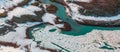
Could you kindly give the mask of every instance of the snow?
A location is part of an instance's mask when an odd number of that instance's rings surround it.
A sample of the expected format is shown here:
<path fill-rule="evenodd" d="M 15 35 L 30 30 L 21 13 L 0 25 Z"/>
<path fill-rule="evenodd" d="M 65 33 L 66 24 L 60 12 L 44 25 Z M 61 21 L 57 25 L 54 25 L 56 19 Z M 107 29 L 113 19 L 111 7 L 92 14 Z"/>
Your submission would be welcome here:
<path fill-rule="evenodd" d="M 31 4 L 35 2 L 35 0 L 31 0 L 28 4 Z"/>
<path fill-rule="evenodd" d="M 44 14 L 42 18 L 43 22 L 47 23 L 48 22 L 52 24 L 52 25 L 57 27 L 60 28 L 64 28 L 64 24 L 55 24 L 55 22 L 56 18 L 58 17 L 53 14 L 47 13 L 45 14 Z M 61 20 L 60 20 L 58 21 L 63 21 Z"/>
<path fill-rule="evenodd" d="M 6 14 L 8 15 L 7 18 L 8 19 L 10 20 L 11 19 L 15 16 L 16 17 L 21 17 L 23 15 L 37 15 L 35 13 L 36 11 L 40 11 L 43 10 L 39 7 L 31 5 L 26 5 L 23 7 L 18 6 L 19 3 L 26 1 L 24 0 L 0 0 L 0 13 L 4 13 L 5 11 L 9 12 Z M 11 11 L 9 11 L 10 8 L 14 8 L 13 7 L 15 8 Z M 17 6 L 16 8 L 13 6 Z M 33 1 L 34 0 L 32 0 L 32 1 Z"/>
<path fill-rule="evenodd" d="M 63 28 L 64 26 L 64 24 L 57 24 L 54 26 L 60 27 L 58 28 Z"/>
<path fill-rule="evenodd" d="M 34 11 L 38 11 L 42 10 L 42 9 L 36 6 L 33 6 L 31 5 L 25 8 L 27 9 L 34 12 Z"/>
<path fill-rule="evenodd" d="M 25 0 L 12 0 L 14 4 L 15 3 L 20 3 L 24 1 Z"/>
<path fill-rule="evenodd" d="M 0 19 L 0 25 L 6 24 L 5 21 L 6 20 Z"/>
<path fill-rule="evenodd" d="M 1 46 L 0 48 L 0 52 L 25 52 L 25 51 L 18 48 L 9 47 Z"/>
<path fill-rule="evenodd" d="M 26 22 L 28 23 L 18 24 L 16 22 L 17 27 L 13 30 L 15 31 L 11 31 L 4 35 L 1 35 L 0 37 L 0 41 L 3 42 L 7 42 L 15 44 L 19 46 L 18 48 L 15 48 L 11 46 L 8 46 L 0 45 L 0 52 L 26 52 L 27 48 L 26 50 L 25 46 L 28 46 L 30 52 L 48 52 L 50 51 L 40 49 L 40 48 L 36 46 L 38 46 L 37 42 L 33 41 L 33 39 L 30 39 L 26 38 L 26 29 L 29 27 L 40 24 L 42 22 Z M 26 0 L 0 0 L 0 13 L 3 13 L 7 11 L 7 14 L 8 16 L 4 18 L 0 18 L 0 28 L 2 28 L 4 24 L 5 25 L 9 25 L 5 23 L 7 22 L 5 21 L 12 19 L 14 16 L 19 18 L 23 15 L 37 15 L 34 13 L 42 10 L 40 7 L 31 5 L 27 5 L 20 7 L 22 6 L 18 6 L 18 4 Z M 9 8 L 13 8 L 11 7 L 15 6 L 17 7 L 12 10 L 9 10 Z M 31 1 L 33 2 L 34 0 Z M 31 4 L 30 2 L 29 4 Z"/>
<path fill-rule="evenodd" d="M 70 12 L 69 8 L 65 7 L 67 15 L 70 16 L 71 16 L 71 10 Z"/>
<path fill-rule="evenodd" d="M 53 26 L 49 26 L 51 25 L 47 26 L 44 28 L 33 32 L 33 34 L 35 38 L 37 41 L 41 41 L 41 45 L 43 45 L 45 47 L 51 48 L 50 47 L 55 49 L 57 47 L 53 47 L 56 46 L 51 44 L 53 43 L 57 44 L 66 49 L 72 52 L 112 52 L 113 50 L 102 49 L 98 48 L 101 47 L 106 44 L 103 43 L 106 43 L 110 45 L 113 49 L 116 49 L 113 51 L 118 52 L 120 52 L 119 46 L 120 46 L 118 43 L 120 42 L 119 40 L 120 40 L 119 36 L 120 36 L 119 32 L 120 32 L 119 30 L 109 31 L 103 30 L 105 31 L 101 30 L 93 30 L 92 32 L 85 34 L 87 35 L 75 36 L 68 36 L 70 35 L 60 33 L 60 30 L 58 29 L 54 32 L 49 32 L 50 29 L 57 29 Z M 58 47 L 58 49 L 62 49 L 60 48 Z"/>
<path fill-rule="evenodd" d="M 33 12 L 26 9 L 24 8 L 18 7 L 16 8 L 12 11 L 8 13 L 10 19 L 12 19 L 13 16 L 20 17 L 22 15 L 35 15 L 35 13 L 33 13 Z"/>
<path fill-rule="evenodd" d="M 14 29 L 16 30 L 14 31 L 12 31 L 5 35 L 1 36 L 0 37 L 0 41 L 7 42 L 15 43 L 16 44 L 21 46 L 17 48 L 9 47 L 4 47 L 0 48 L 0 52 L 3 51 L 3 52 L 8 51 L 15 52 L 13 51 L 17 52 L 15 51 L 19 52 L 25 52 L 25 49 L 27 49 L 23 47 L 27 45 L 32 47 L 29 48 L 31 48 L 30 51 L 33 52 L 37 52 L 35 51 L 40 52 L 49 52 L 45 50 L 41 50 L 40 48 L 38 49 L 39 48 L 35 46 L 37 46 L 36 42 L 35 42 L 31 39 L 25 39 L 26 35 L 26 30 L 27 28 L 35 25 L 40 24 L 40 22 L 27 22 L 29 23 L 22 24 L 18 24 L 18 27 Z M 1 49 L 2 49 L 2 50 L 1 51 Z M 19 51 L 19 49 L 20 49 L 20 50 Z M 21 50 L 22 50 L 23 51 L 21 51 Z"/>
<path fill-rule="evenodd" d="M 17 6 L 17 4 L 18 4 L 24 1 L 25 0 L 0 0 L 0 10 L 2 8 L 9 9 L 10 7 Z"/>
<path fill-rule="evenodd" d="M 0 41 L 13 42 L 15 43 L 17 41 L 21 40 L 21 43 L 22 41 L 24 42 L 25 40 L 23 40 L 26 37 L 26 28 L 30 27 L 30 26 L 33 26 L 33 25 L 39 24 L 39 23 L 31 23 L 31 24 L 29 23 L 29 24 L 20 24 L 18 25 L 19 27 L 15 28 L 16 31 L 15 32 L 14 31 L 12 31 L 5 35 L 3 36 L 0 36 Z M 24 44 L 21 44 L 21 45 L 24 45 Z M 19 36 L 18 36 L 19 35 Z M 27 40 L 26 40 L 27 41 Z M 30 41 L 31 41 L 31 40 Z"/>
<path fill-rule="evenodd" d="M 55 15 L 49 13 L 45 13 L 47 14 L 44 14 L 42 18 L 43 22 L 48 22 L 52 24 L 55 24 L 54 20 L 57 18 Z"/>
<path fill-rule="evenodd" d="M 0 9 L 0 13 L 4 13 L 6 11 L 4 9 Z"/>
<path fill-rule="evenodd" d="M 33 12 L 38 11 L 40 11 L 42 9 L 35 6 L 28 6 L 24 8 L 20 7 L 15 8 L 14 10 L 9 12 L 8 15 L 9 16 L 6 18 L 11 19 L 15 16 L 16 17 L 21 17 L 23 15 L 37 15 Z"/>

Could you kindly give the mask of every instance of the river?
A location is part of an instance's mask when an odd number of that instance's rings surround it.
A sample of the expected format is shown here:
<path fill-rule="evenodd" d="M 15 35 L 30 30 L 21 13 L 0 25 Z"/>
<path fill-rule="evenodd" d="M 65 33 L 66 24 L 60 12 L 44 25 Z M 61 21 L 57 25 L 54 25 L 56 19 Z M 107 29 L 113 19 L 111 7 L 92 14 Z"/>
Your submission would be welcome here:
<path fill-rule="evenodd" d="M 66 14 L 64 6 L 58 3 L 52 2 L 51 2 L 48 0 L 46 0 L 45 3 L 47 4 L 51 4 L 55 5 L 58 9 L 57 13 L 55 15 L 57 16 L 62 20 L 70 24 L 72 29 L 71 31 L 61 31 L 61 33 L 74 36 L 85 35 L 87 33 L 92 31 L 93 30 L 110 30 L 108 31 L 116 30 L 120 30 L 120 27 L 103 27 L 95 26 L 81 25 L 71 19 L 71 17 L 67 16 L 67 12 Z M 42 23 L 41 25 L 37 26 L 33 27 L 30 31 L 33 31 L 31 30 L 37 27 L 41 27 L 42 26 L 43 29 L 45 26 L 43 27 Z"/>

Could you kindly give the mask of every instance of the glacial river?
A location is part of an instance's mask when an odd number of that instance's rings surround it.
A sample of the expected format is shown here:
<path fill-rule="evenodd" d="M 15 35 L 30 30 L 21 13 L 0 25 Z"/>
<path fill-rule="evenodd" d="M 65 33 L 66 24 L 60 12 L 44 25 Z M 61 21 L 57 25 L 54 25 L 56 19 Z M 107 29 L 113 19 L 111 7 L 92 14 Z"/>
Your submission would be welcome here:
<path fill-rule="evenodd" d="M 55 15 L 57 16 L 62 20 L 70 24 L 72 28 L 72 30 L 70 31 L 61 31 L 61 33 L 74 36 L 84 35 L 85 34 L 92 31 L 93 30 L 110 30 L 108 31 L 116 30 L 120 30 L 120 27 L 102 27 L 94 26 L 82 25 L 78 24 L 74 21 L 70 18 L 72 17 L 67 16 L 67 14 L 66 14 L 64 6 L 61 5 L 61 4 L 53 2 L 51 2 L 48 0 L 46 0 L 45 3 L 47 4 L 51 4 L 55 5 L 58 9 L 57 13 Z M 45 27 L 45 23 L 43 26 L 41 23 L 41 25 L 33 27 L 32 29 L 37 28 L 35 27 L 39 27 L 42 28 L 40 27 L 44 28 Z"/>

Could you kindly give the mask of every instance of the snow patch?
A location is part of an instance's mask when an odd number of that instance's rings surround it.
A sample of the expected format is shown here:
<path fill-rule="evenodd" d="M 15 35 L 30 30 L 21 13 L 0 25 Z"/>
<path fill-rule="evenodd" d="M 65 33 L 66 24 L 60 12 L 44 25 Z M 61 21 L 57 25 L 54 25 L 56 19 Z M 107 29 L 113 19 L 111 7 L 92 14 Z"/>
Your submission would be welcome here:
<path fill-rule="evenodd" d="M 5 8 L 5 9 L 9 9 L 11 7 L 16 6 L 20 3 L 24 1 L 25 0 L 0 0 L 0 9 Z"/>
<path fill-rule="evenodd" d="M 48 22 L 52 24 L 55 24 L 54 20 L 57 18 L 55 15 L 49 13 L 45 13 L 47 14 L 43 15 L 42 19 L 44 22 Z"/>
<path fill-rule="evenodd" d="M 18 48 L 9 47 L 1 46 L 0 48 L 0 52 L 25 52 L 25 51 Z"/>
<path fill-rule="evenodd" d="M 4 9 L 0 9 L 0 13 L 4 13 L 6 11 Z"/>
<path fill-rule="evenodd" d="M 18 7 L 14 9 L 14 10 L 9 12 L 8 15 L 7 19 L 11 19 L 15 16 L 16 17 L 21 17 L 23 15 L 37 15 L 33 12 L 38 11 L 42 10 L 41 9 L 41 8 L 34 6 L 27 6 L 29 7 L 21 8 L 23 7 Z"/>

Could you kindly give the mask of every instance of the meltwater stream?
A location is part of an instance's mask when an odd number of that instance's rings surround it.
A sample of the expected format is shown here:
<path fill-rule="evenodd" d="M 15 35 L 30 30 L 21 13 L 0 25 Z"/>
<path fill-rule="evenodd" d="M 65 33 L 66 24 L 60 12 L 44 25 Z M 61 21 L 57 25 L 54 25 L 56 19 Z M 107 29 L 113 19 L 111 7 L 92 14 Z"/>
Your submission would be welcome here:
<path fill-rule="evenodd" d="M 74 36 L 84 35 L 85 34 L 92 31 L 93 30 L 110 30 L 108 31 L 116 30 L 120 30 L 120 27 L 103 27 L 93 26 L 81 25 L 71 19 L 71 17 L 67 16 L 67 12 L 66 14 L 64 6 L 58 3 L 52 2 L 51 2 L 48 0 L 46 0 L 45 3 L 47 4 L 51 4 L 55 5 L 58 9 L 57 13 L 55 15 L 57 16 L 62 20 L 70 24 L 72 28 L 72 30 L 70 31 L 62 31 L 61 33 Z M 38 26 L 33 27 L 30 31 L 33 31 L 31 30 L 37 27 L 40 27 L 40 29 L 42 25 L 42 29 L 43 28 L 45 27 L 45 24 L 44 27 L 43 26 L 42 24 Z"/>

